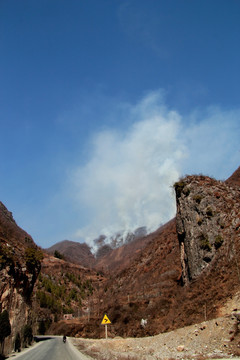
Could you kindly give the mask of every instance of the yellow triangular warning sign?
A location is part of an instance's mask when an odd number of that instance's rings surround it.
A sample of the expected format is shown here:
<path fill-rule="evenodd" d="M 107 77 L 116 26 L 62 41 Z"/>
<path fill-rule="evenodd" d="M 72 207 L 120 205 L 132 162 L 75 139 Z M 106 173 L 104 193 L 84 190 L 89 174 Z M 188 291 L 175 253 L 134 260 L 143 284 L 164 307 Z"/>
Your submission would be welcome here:
<path fill-rule="evenodd" d="M 107 324 L 111 324 L 111 322 L 107 316 L 106 314 L 105 314 L 101 323 L 103 325 Z"/>

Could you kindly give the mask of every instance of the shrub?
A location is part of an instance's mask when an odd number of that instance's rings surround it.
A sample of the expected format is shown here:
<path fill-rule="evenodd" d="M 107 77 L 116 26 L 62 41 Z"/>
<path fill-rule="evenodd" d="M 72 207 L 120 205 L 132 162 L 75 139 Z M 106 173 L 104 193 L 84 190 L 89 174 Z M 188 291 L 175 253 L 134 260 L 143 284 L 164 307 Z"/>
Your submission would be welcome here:
<path fill-rule="evenodd" d="M 43 335 L 45 334 L 46 330 L 46 328 L 45 323 L 42 319 L 39 324 L 38 330 L 38 334 Z"/>
<path fill-rule="evenodd" d="M 196 220 L 198 225 L 200 226 L 202 224 L 203 220 L 201 216 L 197 215 Z"/>
<path fill-rule="evenodd" d="M 24 346 L 30 345 L 33 339 L 33 334 L 31 325 L 28 325 L 28 324 L 23 327 L 23 338 Z"/>
<path fill-rule="evenodd" d="M 7 310 L 4 310 L 0 315 L 0 341 L 4 340 L 7 337 L 11 334 L 11 327 L 9 319 L 9 315 Z"/>
<path fill-rule="evenodd" d="M 25 256 L 26 266 L 29 272 L 33 273 L 34 272 L 36 268 L 40 268 L 41 264 L 41 260 L 43 259 L 43 253 L 39 250 L 35 248 L 30 247 L 25 250 Z"/>
<path fill-rule="evenodd" d="M 54 253 L 54 257 L 60 259 L 65 260 L 65 259 L 64 255 L 59 252 L 60 251 L 55 250 Z"/>
<path fill-rule="evenodd" d="M 11 325 L 9 319 L 9 315 L 7 310 L 4 310 L 0 315 L 0 340 L 2 352 L 2 355 L 4 355 L 4 344 L 5 338 L 9 336 L 11 333 Z"/>
<path fill-rule="evenodd" d="M 58 313 L 62 311 L 62 308 L 60 303 L 51 293 L 50 295 L 45 293 L 44 291 L 37 291 L 37 300 L 39 301 L 40 307 L 45 308 L 47 308 L 51 310 L 51 312 L 56 313 Z"/>
<path fill-rule="evenodd" d="M 199 205 L 202 199 L 202 196 L 200 194 L 196 194 L 195 196 L 194 194 L 193 200 L 195 200 Z"/>
<path fill-rule="evenodd" d="M 208 217 L 212 217 L 213 215 L 213 211 L 211 207 L 209 205 L 206 210 L 206 214 Z"/>
<path fill-rule="evenodd" d="M 14 264 L 14 261 L 11 249 L 5 246 L 1 246 L 0 244 L 0 270 L 6 267 L 6 266 L 10 265 L 10 266 Z"/>
<path fill-rule="evenodd" d="M 14 351 L 16 352 L 20 352 L 21 350 L 21 339 L 20 334 L 18 331 L 15 337 L 14 344 Z"/>
<path fill-rule="evenodd" d="M 27 237 L 25 237 L 24 241 L 25 239 L 25 243 L 29 244 L 33 244 L 33 240 L 31 238 Z"/>
<path fill-rule="evenodd" d="M 40 335 L 44 335 L 50 326 L 52 322 L 53 321 L 49 318 L 48 318 L 44 320 L 42 320 L 40 321 L 38 329 L 38 334 Z"/>
<path fill-rule="evenodd" d="M 177 182 L 174 184 L 174 186 L 177 198 L 178 197 L 180 197 L 183 190 L 185 186 L 185 184 L 183 180 L 181 180 Z"/>
<path fill-rule="evenodd" d="M 212 246 L 211 245 L 207 236 L 202 235 L 200 239 L 200 248 L 204 250 L 211 251 Z"/>
<path fill-rule="evenodd" d="M 223 243 L 224 240 L 223 239 L 221 236 L 222 235 L 217 235 L 215 238 L 214 245 L 216 249 L 220 248 Z"/>
<path fill-rule="evenodd" d="M 184 195 L 187 196 L 190 194 L 190 190 L 189 187 L 185 187 L 183 190 Z"/>

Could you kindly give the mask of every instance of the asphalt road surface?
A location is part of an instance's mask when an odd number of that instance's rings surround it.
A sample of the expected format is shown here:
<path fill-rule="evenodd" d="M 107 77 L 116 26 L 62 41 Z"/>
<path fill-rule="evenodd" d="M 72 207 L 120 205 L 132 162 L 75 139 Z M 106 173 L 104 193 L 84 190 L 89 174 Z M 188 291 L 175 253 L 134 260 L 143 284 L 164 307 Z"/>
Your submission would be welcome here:
<path fill-rule="evenodd" d="M 32 348 L 25 352 L 21 354 L 21 353 L 10 358 L 12 359 L 23 360 L 86 360 L 87 358 L 76 349 L 73 346 L 68 340 L 64 344 L 61 337 L 50 337 L 45 339 L 43 337 L 40 342 Z"/>

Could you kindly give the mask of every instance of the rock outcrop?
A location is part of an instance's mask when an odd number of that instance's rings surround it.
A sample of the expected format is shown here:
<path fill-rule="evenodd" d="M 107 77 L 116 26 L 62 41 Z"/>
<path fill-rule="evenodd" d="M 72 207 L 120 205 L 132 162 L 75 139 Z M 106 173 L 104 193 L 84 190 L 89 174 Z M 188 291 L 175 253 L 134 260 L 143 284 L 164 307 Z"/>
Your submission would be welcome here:
<path fill-rule="evenodd" d="M 12 348 L 17 333 L 21 334 L 23 329 L 26 324 L 31 325 L 31 296 L 41 265 L 41 252 L 34 243 L 30 235 L 18 227 L 12 216 L 12 213 L 8 211 L 6 207 L 0 201 L 0 313 L 4 310 L 8 310 L 11 327 L 11 335 L 6 339 L 5 352 L 9 352 Z"/>
<path fill-rule="evenodd" d="M 224 253 L 228 252 L 230 256 L 234 257 L 235 251 L 235 242 L 239 241 L 240 213 L 240 188 L 236 184 L 229 182 L 221 182 L 205 176 L 188 176 L 175 184 L 177 207 L 176 223 L 181 252 L 182 276 L 183 283 L 186 284 L 195 279 L 201 274 L 209 268 L 210 264 L 214 262 L 221 248 Z"/>

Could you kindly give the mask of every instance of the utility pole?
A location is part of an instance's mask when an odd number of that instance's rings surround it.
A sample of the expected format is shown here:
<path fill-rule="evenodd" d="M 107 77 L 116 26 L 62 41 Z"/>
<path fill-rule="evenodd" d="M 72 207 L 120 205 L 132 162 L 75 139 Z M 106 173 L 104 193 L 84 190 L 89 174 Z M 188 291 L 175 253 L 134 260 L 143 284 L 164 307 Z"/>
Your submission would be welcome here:
<path fill-rule="evenodd" d="M 207 320 L 207 305 L 205 302 L 204 307 L 204 318 L 206 322 Z"/>

